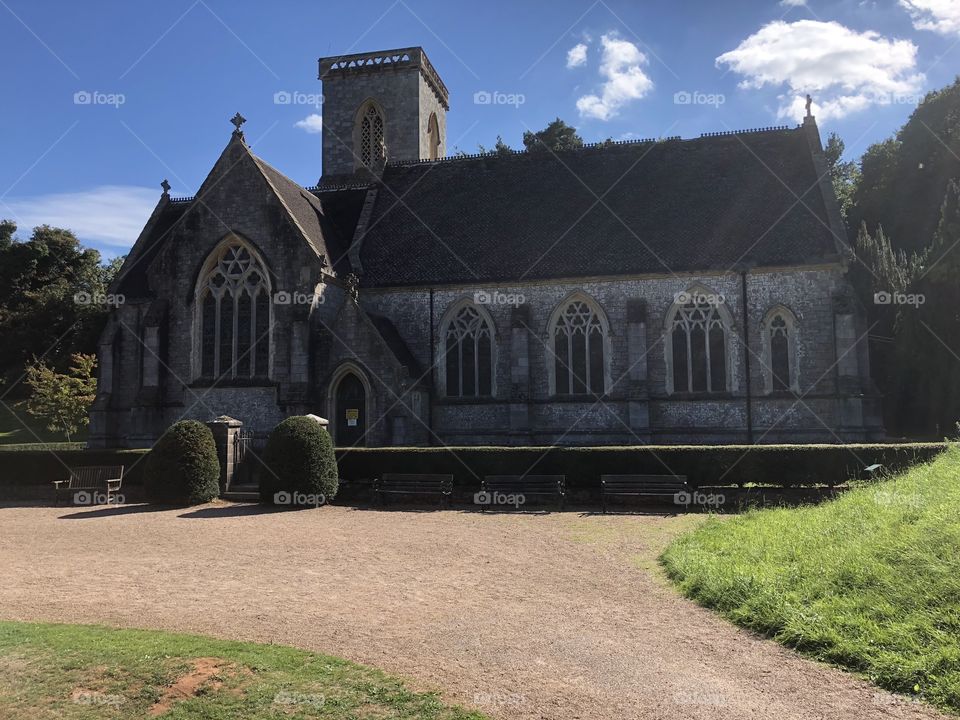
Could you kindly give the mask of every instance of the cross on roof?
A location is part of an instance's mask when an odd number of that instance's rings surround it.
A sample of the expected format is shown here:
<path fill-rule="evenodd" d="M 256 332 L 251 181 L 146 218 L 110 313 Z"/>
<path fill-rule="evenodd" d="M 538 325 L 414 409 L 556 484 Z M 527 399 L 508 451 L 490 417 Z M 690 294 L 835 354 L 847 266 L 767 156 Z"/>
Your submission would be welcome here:
<path fill-rule="evenodd" d="M 243 124 L 247 121 L 238 111 L 233 118 L 229 121 L 235 126 L 235 133 L 239 133 L 242 131 L 240 129 L 242 124 Z"/>

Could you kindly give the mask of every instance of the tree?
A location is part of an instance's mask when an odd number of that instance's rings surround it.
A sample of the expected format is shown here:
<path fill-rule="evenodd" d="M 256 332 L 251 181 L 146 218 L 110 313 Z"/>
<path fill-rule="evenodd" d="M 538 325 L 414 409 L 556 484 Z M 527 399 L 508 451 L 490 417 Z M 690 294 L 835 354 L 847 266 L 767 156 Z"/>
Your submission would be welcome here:
<path fill-rule="evenodd" d="M 859 229 L 856 252 L 863 265 L 853 267 L 852 277 L 867 310 L 871 327 L 871 373 L 884 397 L 884 417 L 887 428 L 894 433 L 938 438 L 951 430 L 960 414 L 960 340 L 960 283 L 960 198 L 960 78 L 949 86 L 926 96 L 897 135 L 870 147 L 861 159 L 859 175 L 845 175 L 841 168 L 842 145 L 828 142 L 827 152 L 835 185 L 851 179 L 853 186 L 847 206 L 847 226 Z M 875 302 L 876 293 L 902 293 L 901 301 Z M 837 193 L 844 203 L 842 188 Z"/>
<path fill-rule="evenodd" d="M 502 137 L 499 134 L 496 139 L 496 143 L 492 149 L 487 149 L 484 145 L 480 144 L 478 145 L 479 153 L 482 154 L 496 155 L 500 156 L 511 155 L 514 153 L 513 149 L 503 141 Z"/>
<path fill-rule="evenodd" d="M 831 133 L 828 138 L 827 144 L 824 151 L 830 170 L 831 179 L 840 207 L 843 218 L 846 222 L 852 202 L 852 197 L 859 180 L 860 171 L 858 165 L 855 161 L 842 161 L 846 143 L 835 133 Z"/>
<path fill-rule="evenodd" d="M 884 416 L 887 427 L 899 434 L 939 437 L 953 428 L 960 417 L 960 345 L 957 331 L 960 326 L 960 255 L 960 182 L 949 183 L 942 203 L 933 245 L 922 253 L 907 254 L 894 248 L 882 229 L 871 235 L 864 223 L 858 236 L 857 253 L 862 265 L 854 268 L 853 279 L 868 310 L 872 338 L 882 340 L 872 346 L 872 374 L 884 395 Z"/>
<path fill-rule="evenodd" d="M 577 133 L 575 128 L 568 125 L 558 117 L 545 128 L 535 133 L 528 131 L 523 134 L 523 144 L 528 151 L 559 151 L 582 147 L 584 141 Z"/>
<path fill-rule="evenodd" d="M 960 341 L 958 334 L 960 325 L 960 193 L 960 181 L 954 180 L 948 185 L 943 200 L 933 244 L 922 259 L 911 291 L 925 301 L 912 312 L 903 311 L 904 327 L 911 331 L 898 345 L 902 371 L 913 374 L 917 386 L 914 396 L 918 401 L 917 411 L 925 414 L 933 432 L 939 437 L 954 427 L 960 417 Z"/>
<path fill-rule="evenodd" d="M 861 176 L 851 197 L 850 225 L 857 229 L 864 221 L 872 234 L 882 225 L 894 248 L 920 253 L 932 244 L 940 216 L 941 203 L 950 181 L 960 176 L 957 159 L 960 154 L 960 78 L 942 90 L 929 93 L 914 111 L 907 122 L 894 137 L 871 146 L 861 160 Z"/>
<path fill-rule="evenodd" d="M 17 225 L 4 220 L 0 224 L 0 335 L 4 341 L 0 346 L 0 379 L 12 383 L 19 379 L 32 358 L 43 357 L 55 368 L 63 370 L 74 353 L 93 353 L 109 309 L 101 302 L 77 302 L 77 297 L 95 300 L 104 297 L 107 283 L 116 269 L 116 262 L 105 267 L 100 264 L 100 255 L 96 250 L 83 248 L 70 230 L 41 226 L 35 228 L 29 240 L 19 241 L 13 237 Z"/>
<path fill-rule="evenodd" d="M 71 356 L 72 365 L 67 373 L 58 373 L 40 360 L 27 367 L 26 385 L 33 391 L 27 402 L 27 409 L 30 414 L 46 421 L 48 430 L 64 433 L 68 441 L 81 428 L 89 424 L 88 413 L 96 394 L 96 379 L 93 372 L 97 362 L 95 356 L 77 353 Z"/>

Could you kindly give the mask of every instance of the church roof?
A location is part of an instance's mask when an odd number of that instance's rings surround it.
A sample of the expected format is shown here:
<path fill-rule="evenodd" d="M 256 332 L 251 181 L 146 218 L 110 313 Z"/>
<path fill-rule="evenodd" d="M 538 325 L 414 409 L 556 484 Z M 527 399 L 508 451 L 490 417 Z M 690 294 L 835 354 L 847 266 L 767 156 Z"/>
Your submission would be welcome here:
<path fill-rule="evenodd" d="M 120 270 L 112 288 L 129 297 L 148 297 L 152 294 L 149 281 L 150 265 L 163 248 L 177 239 L 177 235 L 185 233 L 184 226 L 191 211 L 200 207 L 214 213 L 219 226 L 229 223 L 233 214 L 220 208 L 225 187 L 255 195 L 261 185 L 245 183 L 244 178 L 260 177 L 298 234 L 318 256 L 322 255 L 338 275 L 351 271 L 346 251 L 356 223 L 349 218 L 359 213 L 348 205 L 342 210 L 343 200 L 331 203 L 337 218 L 327 218 L 323 199 L 300 185 L 254 154 L 247 145 L 241 132 L 237 131 L 232 136 L 220 157 L 194 197 L 171 199 L 165 192 Z M 263 202 L 263 197 L 248 197 L 249 202 Z"/>
<path fill-rule="evenodd" d="M 533 152 L 387 165 L 370 216 L 358 229 L 363 286 L 375 287 L 680 272 L 731 269 L 733 265 L 790 266 L 836 261 L 841 230 L 818 171 L 819 136 L 814 126 L 708 136 L 697 139 L 614 143 L 561 152 Z"/>
<path fill-rule="evenodd" d="M 319 198 L 251 152 L 250 154 L 256 163 L 309 243 L 317 253 L 327 255 L 327 261 L 334 264 L 334 269 L 347 271 L 346 267 L 341 267 L 343 258 L 350 235 L 341 236 L 335 227 L 325 215 L 323 206 Z"/>

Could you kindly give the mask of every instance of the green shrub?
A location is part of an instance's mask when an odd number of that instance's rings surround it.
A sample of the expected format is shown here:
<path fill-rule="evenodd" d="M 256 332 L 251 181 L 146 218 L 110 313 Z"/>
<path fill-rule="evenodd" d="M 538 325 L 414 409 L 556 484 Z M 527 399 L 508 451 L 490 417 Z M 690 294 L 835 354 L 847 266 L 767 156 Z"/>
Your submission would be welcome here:
<path fill-rule="evenodd" d="M 212 433 L 206 425 L 196 420 L 185 420 L 176 423 L 167 430 L 147 457 L 144 475 L 144 488 L 147 499 L 153 502 L 181 505 L 195 505 L 211 501 L 219 495 L 220 465 Z"/>
<path fill-rule="evenodd" d="M 305 416 L 292 416 L 283 421 L 270 433 L 263 456 L 263 467 L 260 473 L 260 485 L 261 499 L 265 502 L 274 503 L 278 493 L 283 493 L 296 504 L 314 504 L 322 497 L 321 502 L 329 501 L 336 495 L 338 488 L 338 469 L 331 438 L 327 431 L 313 419 Z M 298 496 L 312 496 L 313 500 L 297 500 Z M 277 504 L 291 504 L 278 499 Z"/>

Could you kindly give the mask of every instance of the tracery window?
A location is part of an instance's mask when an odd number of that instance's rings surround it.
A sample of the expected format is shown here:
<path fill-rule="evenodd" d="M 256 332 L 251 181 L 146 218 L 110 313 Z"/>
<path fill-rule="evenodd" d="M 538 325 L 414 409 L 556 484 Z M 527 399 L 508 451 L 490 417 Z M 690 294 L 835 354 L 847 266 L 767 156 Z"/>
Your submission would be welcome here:
<path fill-rule="evenodd" d="M 488 319 L 472 304 L 467 304 L 455 312 L 446 324 L 444 334 L 445 394 L 449 397 L 483 397 L 492 395 L 494 366 L 493 359 L 493 329 Z"/>
<path fill-rule="evenodd" d="M 244 244 L 238 241 L 228 241 L 218 247 L 206 264 L 206 271 L 199 280 L 196 294 L 199 347 L 199 374 L 205 378 L 266 378 L 269 373 L 270 347 L 270 296 L 269 283 L 264 266 Z"/>
<path fill-rule="evenodd" d="M 673 392 L 723 392 L 728 390 L 727 361 L 728 328 L 718 306 L 720 301 L 719 296 L 696 292 L 684 294 L 683 303 L 673 306 L 670 323 Z"/>
<path fill-rule="evenodd" d="M 554 393 L 559 394 L 582 395 L 598 395 L 605 392 L 606 326 L 597 309 L 584 299 L 575 298 L 569 301 L 555 317 L 552 326 L 552 344 L 554 359 Z"/>
<path fill-rule="evenodd" d="M 384 159 L 385 155 L 384 128 L 383 116 L 374 104 L 370 103 L 362 113 L 359 122 L 359 155 L 362 166 L 373 167 Z"/>

